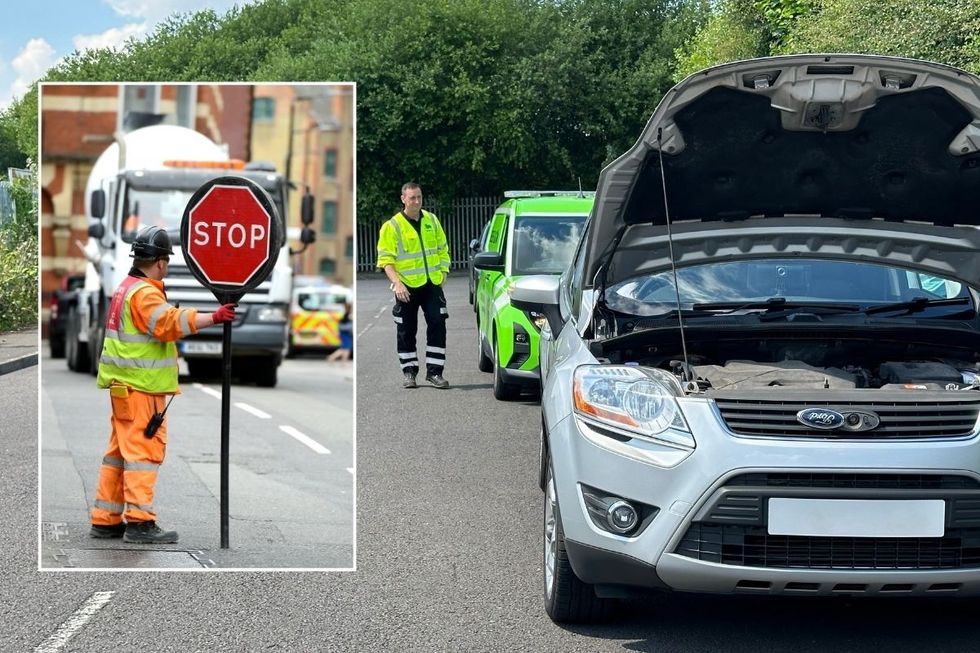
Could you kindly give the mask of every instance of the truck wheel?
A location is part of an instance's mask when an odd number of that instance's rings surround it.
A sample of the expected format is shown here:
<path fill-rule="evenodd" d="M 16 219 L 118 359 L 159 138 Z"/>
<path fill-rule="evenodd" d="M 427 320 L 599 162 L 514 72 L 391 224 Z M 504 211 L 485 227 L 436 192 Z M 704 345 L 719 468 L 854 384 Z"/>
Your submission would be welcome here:
<path fill-rule="evenodd" d="M 64 336 L 56 336 L 52 335 L 49 339 L 50 356 L 52 359 L 63 358 L 65 357 L 65 340 Z"/>
<path fill-rule="evenodd" d="M 72 306 L 69 310 L 66 329 L 66 360 L 68 368 L 73 371 L 80 372 L 87 370 L 89 365 L 89 359 L 87 346 L 78 340 L 78 334 L 80 329 L 79 320 L 76 308 Z"/>
<path fill-rule="evenodd" d="M 596 596 L 592 585 L 582 582 L 575 574 L 567 555 L 551 461 L 549 456 L 545 487 L 543 531 L 544 575 L 544 599 L 546 612 L 553 621 L 561 623 L 579 623 L 597 621 L 606 617 L 609 611 L 610 599 L 603 599 Z"/>
<path fill-rule="evenodd" d="M 260 358 L 255 360 L 252 371 L 254 380 L 259 387 L 275 387 L 277 383 L 278 361 L 273 357 Z"/>
<path fill-rule="evenodd" d="M 493 393 L 495 398 L 499 400 L 511 400 L 520 395 L 520 386 L 515 384 L 505 382 L 503 378 L 501 368 L 499 362 L 499 355 L 496 332 L 494 330 L 493 337 L 493 347 L 492 366 L 494 378 L 493 379 Z"/>

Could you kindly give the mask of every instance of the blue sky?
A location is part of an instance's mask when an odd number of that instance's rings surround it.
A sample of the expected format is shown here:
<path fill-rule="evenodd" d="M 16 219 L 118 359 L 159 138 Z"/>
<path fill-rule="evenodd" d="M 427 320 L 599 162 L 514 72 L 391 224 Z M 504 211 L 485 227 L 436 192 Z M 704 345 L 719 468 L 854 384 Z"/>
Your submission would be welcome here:
<path fill-rule="evenodd" d="M 16 9 L 5 12 L 0 30 L 0 107 L 6 106 L 13 97 L 18 97 L 52 65 L 75 50 L 82 50 L 91 47 L 118 47 L 129 37 L 140 37 L 152 33 L 155 25 L 172 13 L 183 13 L 210 8 L 222 14 L 234 5 L 251 4 L 254 0 L 152 0 L 27 0 L 17 3 Z"/>

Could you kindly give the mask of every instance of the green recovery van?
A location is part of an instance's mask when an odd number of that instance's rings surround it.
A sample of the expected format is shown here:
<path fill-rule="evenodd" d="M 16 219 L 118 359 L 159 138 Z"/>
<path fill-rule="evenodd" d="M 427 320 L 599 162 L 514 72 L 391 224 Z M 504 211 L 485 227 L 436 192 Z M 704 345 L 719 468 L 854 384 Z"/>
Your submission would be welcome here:
<path fill-rule="evenodd" d="M 545 322 L 544 316 L 532 312 L 526 313 L 510 305 L 510 289 L 516 279 L 529 275 L 559 275 L 566 269 L 582 234 L 593 203 L 593 194 L 576 191 L 508 191 L 502 204 L 495 210 L 479 246 L 480 252 L 474 256 L 475 280 L 474 310 L 476 315 L 478 336 L 478 368 L 494 375 L 493 391 L 497 400 L 516 398 L 523 388 L 537 389 L 539 384 L 538 341 L 540 328 Z"/>

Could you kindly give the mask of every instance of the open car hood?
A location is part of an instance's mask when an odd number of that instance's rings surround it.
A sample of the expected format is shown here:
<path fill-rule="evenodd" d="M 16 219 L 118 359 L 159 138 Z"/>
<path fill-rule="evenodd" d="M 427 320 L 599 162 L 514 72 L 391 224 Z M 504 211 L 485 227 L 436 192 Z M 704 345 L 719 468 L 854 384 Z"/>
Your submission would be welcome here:
<path fill-rule="evenodd" d="M 674 261 L 680 266 L 743 258 L 802 256 L 902 265 L 980 287 L 980 95 L 980 78 L 958 69 L 929 62 L 869 55 L 836 54 L 775 57 L 726 64 L 692 75 L 667 92 L 634 146 L 601 172 L 586 241 L 586 278 L 590 284 L 603 266 L 606 283 L 668 268 L 663 172 L 674 240 Z"/>

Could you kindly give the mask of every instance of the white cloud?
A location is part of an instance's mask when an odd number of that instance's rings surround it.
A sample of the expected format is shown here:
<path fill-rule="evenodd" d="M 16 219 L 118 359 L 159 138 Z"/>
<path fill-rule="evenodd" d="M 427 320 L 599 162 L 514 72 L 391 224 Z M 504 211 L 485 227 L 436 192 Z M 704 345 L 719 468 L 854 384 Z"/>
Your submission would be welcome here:
<path fill-rule="evenodd" d="M 99 34 L 87 35 L 77 35 L 73 37 L 73 46 L 79 51 L 92 48 L 109 48 L 116 49 L 121 48 L 127 39 L 134 37 L 138 38 L 144 36 L 147 30 L 147 23 L 129 24 L 119 27 L 109 29 Z"/>
<path fill-rule="evenodd" d="M 30 86 L 36 80 L 44 74 L 57 60 L 54 49 L 44 38 L 34 38 L 30 40 L 11 62 L 11 66 L 18 77 L 12 82 L 8 98 L 22 95 Z"/>
<path fill-rule="evenodd" d="M 221 14 L 236 4 L 240 6 L 246 4 L 245 0 L 176 0 L 102 0 L 107 4 L 120 16 L 136 18 L 146 20 L 151 24 L 155 24 L 173 13 L 188 13 L 210 8 Z"/>

